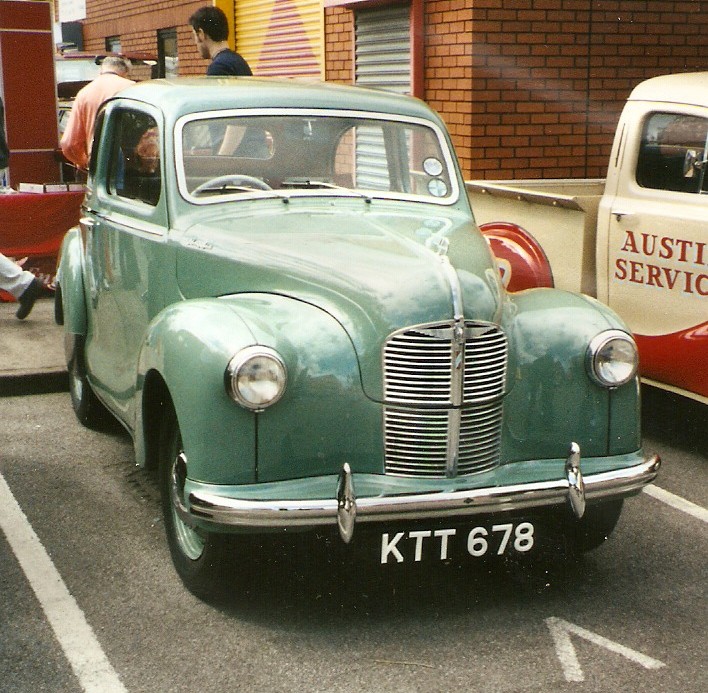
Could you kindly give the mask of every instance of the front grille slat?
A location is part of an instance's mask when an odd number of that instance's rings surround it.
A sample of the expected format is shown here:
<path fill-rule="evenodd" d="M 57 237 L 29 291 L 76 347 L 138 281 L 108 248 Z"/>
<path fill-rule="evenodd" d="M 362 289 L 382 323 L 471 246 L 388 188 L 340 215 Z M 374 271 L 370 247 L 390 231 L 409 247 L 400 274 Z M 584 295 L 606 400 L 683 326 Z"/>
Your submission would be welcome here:
<path fill-rule="evenodd" d="M 506 382 L 507 340 L 502 330 L 497 325 L 467 321 L 464 325 L 464 372 L 458 375 L 453 362 L 456 351 L 453 343 L 455 323 L 440 323 L 414 327 L 391 335 L 383 349 L 384 391 L 385 396 L 384 425 L 385 470 L 387 474 L 413 477 L 436 478 L 450 475 L 449 444 L 451 430 L 457 429 L 449 424 L 456 410 L 453 401 L 456 386 L 461 394 L 460 420 L 455 463 L 457 474 L 479 473 L 494 468 L 499 462 L 502 421 L 502 399 Z M 460 377 L 459 387 L 452 384 L 455 377 Z"/>

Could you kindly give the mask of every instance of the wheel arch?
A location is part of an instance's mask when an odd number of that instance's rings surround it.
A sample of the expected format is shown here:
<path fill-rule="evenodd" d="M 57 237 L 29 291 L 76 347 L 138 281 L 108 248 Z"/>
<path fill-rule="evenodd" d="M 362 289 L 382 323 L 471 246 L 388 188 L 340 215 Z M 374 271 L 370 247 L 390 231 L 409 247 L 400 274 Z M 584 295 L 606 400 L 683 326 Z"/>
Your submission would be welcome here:
<path fill-rule="evenodd" d="M 154 368 L 145 373 L 138 416 L 139 420 L 135 436 L 136 458 L 138 465 L 153 471 L 158 469 L 159 458 L 160 432 L 163 418 L 168 407 L 174 407 L 170 391 L 161 373 Z"/>
<path fill-rule="evenodd" d="M 63 239 L 60 254 L 60 259 L 57 274 L 57 284 L 58 288 L 56 299 L 61 304 L 55 306 L 55 322 L 65 327 L 65 333 L 85 336 L 87 332 L 87 311 L 83 277 L 83 259 L 82 244 L 79 229 L 76 227 L 69 230 Z"/>
<path fill-rule="evenodd" d="M 554 288 L 554 279 L 550 263 L 542 247 L 530 233 L 520 226 L 509 222 L 498 221 L 482 224 L 479 228 L 488 242 L 500 268 L 503 283 L 508 292 L 516 292 L 531 288 Z"/>

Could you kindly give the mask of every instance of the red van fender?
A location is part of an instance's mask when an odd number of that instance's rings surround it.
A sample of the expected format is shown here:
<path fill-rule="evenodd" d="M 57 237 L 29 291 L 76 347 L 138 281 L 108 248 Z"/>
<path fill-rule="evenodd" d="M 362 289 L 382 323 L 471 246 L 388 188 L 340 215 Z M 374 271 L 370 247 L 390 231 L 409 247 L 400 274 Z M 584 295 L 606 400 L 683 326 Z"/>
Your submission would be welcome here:
<path fill-rule="evenodd" d="M 536 287 L 555 287 L 550 263 L 539 243 L 523 228 L 513 223 L 500 221 L 487 223 L 480 226 L 480 230 L 487 240 L 498 263 L 503 283 L 507 291 L 514 292 Z"/>

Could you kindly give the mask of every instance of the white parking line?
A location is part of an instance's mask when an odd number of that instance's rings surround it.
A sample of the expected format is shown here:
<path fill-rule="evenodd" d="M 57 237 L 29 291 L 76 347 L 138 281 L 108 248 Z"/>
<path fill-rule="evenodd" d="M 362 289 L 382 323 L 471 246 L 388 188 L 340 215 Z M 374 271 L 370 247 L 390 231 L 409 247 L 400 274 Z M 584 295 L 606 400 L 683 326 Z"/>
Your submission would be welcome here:
<path fill-rule="evenodd" d="M 643 491 L 652 497 L 672 507 L 690 515 L 704 522 L 708 523 L 708 510 L 698 505 L 686 500 L 659 487 L 650 484 L 644 487 Z"/>
<path fill-rule="evenodd" d="M 70 593 L 13 495 L 3 476 L 0 473 L 0 528 L 4 533 L 38 600 L 82 688 L 89 693 L 125 693 L 125 688 L 101 648 L 83 613 Z"/>

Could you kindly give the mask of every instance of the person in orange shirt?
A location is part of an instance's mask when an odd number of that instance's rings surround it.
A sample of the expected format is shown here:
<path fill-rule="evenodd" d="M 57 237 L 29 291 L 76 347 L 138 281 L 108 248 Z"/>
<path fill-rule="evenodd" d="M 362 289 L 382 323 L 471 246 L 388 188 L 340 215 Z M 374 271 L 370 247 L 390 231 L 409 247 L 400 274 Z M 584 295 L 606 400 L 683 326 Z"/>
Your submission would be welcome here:
<path fill-rule="evenodd" d="M 65 131 L 60 142 L 61 149 L 65 157 L 81 169 L 87 169 L 92 145 L 94 124 L 97 112 L 102 103 L 127 87 L 136 83 L 132 80 L 128 79 L 129 65 L 125 59 L 115 56 L 107 56 L 102 63 L 99 76 L 79 91 L 73 104 Z"/>

